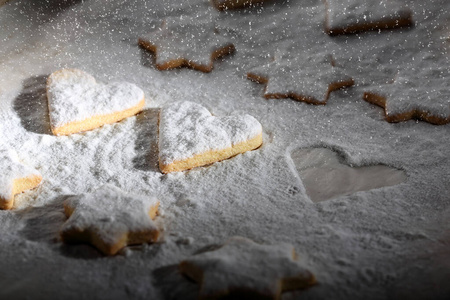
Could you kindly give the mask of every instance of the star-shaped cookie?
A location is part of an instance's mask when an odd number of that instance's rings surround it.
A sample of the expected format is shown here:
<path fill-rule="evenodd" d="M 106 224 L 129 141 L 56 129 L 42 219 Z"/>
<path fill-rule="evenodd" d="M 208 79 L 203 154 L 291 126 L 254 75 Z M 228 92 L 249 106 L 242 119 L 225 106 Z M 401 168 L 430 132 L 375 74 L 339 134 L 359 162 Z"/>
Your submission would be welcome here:
<path fill-rule="evenodd" d="M 399 2 L 391 0 L 326 0 L 326 6 L 327 10 L 325 26 L 326 32 L 330 35 L 335 35 L 356 33 L 365 31 L 397 28 L 411 26 L 413 25 L 412 16 L 412 12 L 403 4 Z"/>
<path fill-rule="evenodd" d="M 345 73 L 343 69 L 336 65 L 331 55 L 320 53 L 308 53 L 293 55 L 283 50 L 278 50 L 273 61 L 265 65 L 254 68 L 247 73 L 247 78 L 259 83 L 266 84 L 266 86 L 264 94 L 265 98 L 290 98 L 312 104 L 326 104 L 331 92 L 341 88 L 352 86 L 354 83 L 353 79 Z"/>
<path fill-rule="evenodd" d="M 118 82 L 106 84 L 101 84 L 97 83 L 94 77 L 84 71 L 76 69 L 61 69 L 51 74 L 47 80 L 47 93 L 50 121 L 51 129 L 54 135 L 67 135 L 93 129 L 103 125 L 117 122 L 123 119 L 136 114 L 142 109 L 145 103 L 143 91 L 135 85 L 127 82 Z"/>
<path fill-rule="evenodd" d="M 427 69 L 420 67 L 420 71 L 409 69 L 400 71 L 393 82 L 373 87 L 364 92 L 363 99 L 384 108 L 385 114 L 385 119 L 389 122 L 399 122 L 414 119 L 425 121 L 433 124 L 440 125 L 445 124 L 450 122 L 450 91 L 448 87 L 450 83 L 450 73 L 446 67 L 435 67 Z"/>
<path fill-rule="evenodd" d="M 92 193 L 76 195 L 68 198 L 64 203 L 64 207 L 65 213 L 68 219 L 63 225 L 60 232 L 63 241 L 67 243 L 89 243 L 93 245 L 105 255 L 115 255 L 119 250 L 128 245 L 154 242 L 158 239 L 159 232 L 152 219 L 154 219 L 158 210 L 159 202 L 156 198 L 130 194 L 124 192 L 114 186 L 108 185 L 104 185 Z"/>
<path fill-rule="evenodd" d="M 26 190 L 34 188 L 39 185 L 42 179 L 41 174 L 36 170 L 20 162 L 17 153 L 11 149 L 0 149 L 0 209 L 12 209 L 14 202 L 14 195 L 24 192 Z"/>
<path fill-rule="evenodd" d="M 238 9 L 262 3 L 269 0 L 212 0 L 213 3 L 215 7 L 219 10 Z"/>
<path fill-rule="evenodd" d="M 139 44 L 144 48 L 155 53 L 156 59 L 156 67 L 160 70 L 166 70 L 181 67 L 188 67 L 205 72 L 210 72 L 213 68 L 213 60 L 234 52 L 235 48 L 232 42 L 227 38 L 219 34 L 216 29 L 213 21 L 208 17 L 203 18 L 188 16 L 172 17 L 166 19 L 160 28 L 145 35 L 139 38 Z"/>
<path fill-rule="evenodd" d="M 161 109 L 159 119 L 159 168 L 164 173 L 181 171 L 223 160 L 244 152 L 258 148 L 262 143 L 262 126 L 255 118 L 249 115 L 233 115 L 220 118 L 212 115 L 204 106 L 191 102 L 186 101 L 168 104 Z"/>
<path fill-rule="evenodd" d="M 223 246 L 216 250 L 195 255 L 181 262 L 179 266 L 182 273 L 200 284 L 200 299 L 215 299 L 229 295 L 237 297 L 272 299 L 280 299 L 281 293 L 285 291 L 306 288 L 317 283 L 314 275 L 297 261 L 294 248 L 289 244 L 266 245 L 257 244 L 248 239 L 240 237 L 231 237 Z"/>

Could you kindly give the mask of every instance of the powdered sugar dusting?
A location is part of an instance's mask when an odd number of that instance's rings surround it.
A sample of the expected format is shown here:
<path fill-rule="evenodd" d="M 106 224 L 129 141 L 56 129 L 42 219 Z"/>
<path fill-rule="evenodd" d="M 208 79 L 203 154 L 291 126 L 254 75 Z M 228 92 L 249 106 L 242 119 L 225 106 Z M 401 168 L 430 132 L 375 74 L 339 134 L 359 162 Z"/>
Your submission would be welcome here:
<path fill-rule="evenodd" d="M 260 123 L 253 117 L 249 115 L 220 117 L 213 116 L 207 109 L 196 103 L 186 101 L 168 105 L 162 108 L 160 113 L 159 138 L 159 153 L 160 161 L 165 164 L 169 164 L 175 161 L 187 159 L 197 154 L 201 154 L 207 151 L 224 149 L 253 138 L 262 133 L 262 128 Z"/>
<path fill-rule="evenodd" d="M 47 91 L 50 119 L 52 127 L 59 127 L 75 121 L 82 121 L 95 116 L 105 115 L 122 111 L 133 107 L 139 104 L 144 98 L 144 92 L 134 84 L 124 82 L 118 83 L 100 84 L 96 83 L 94 77 L 80 70 L 74 69 L 64 69 L 54 73 L 49 78 L 47 87 Z"/>
<path fill-rule="evenodd" d="M 39 172 L 33 168 L 22 163 L 21 163 L 17 154 L 15 150 L 9 149 L 0 149 L 0 199 L 10 199 L 12 195 L 13 191 L 13 187 L 14 179 L 18 179 L 33 176 L 41 176 Z"/>
<path fill-rule="evenodd" d="M 154 197 L 129 194 L 124 192 L 112 185 L 104 185 L 92 193 L 88 193 L 72 196 L 66 200 L 64 205 L 74 211 L 65 224 L 61 227 L 62 232 L 75 228 L 94 230 L 96 234 L 100 236 L 103 241 L 113 244 L 116 237 L 124 233 L 151 230 L 156 230 L 156 226 L 150 218 L 148 214 L 151 207 L 157 205 L 159 201 Z"/>
<path fill-rule="evenodd" d="M 232 237 L 225 242 L 225 244 L 216 250 L 202 253 L 191 257 L 181 263 L 182 268 L 198 270 L 203 273 L 201 285 L 201 297 L 207 298 L 213 295 L 223 295 L 241 289 L 246 289 L 256 294 L 263 295 L 269 298 L 278 299 L 283 288 L 281 282 L 285 279 L 295 279 L 296 283 L 291 289 L 305 288 L 314 283 L 314 278 L 311 272 L 306 269 L 301 263 L 293 259 L 293 255 L 295 251 L 292 245 L 282 243 L 277 245 L 263 245 L 255 243 L 248 239 L 240 237 Z"/>
<path fill-rule="evenodd" d="M 400 70 L 392 83 L 385 84 L 372 87 L 366 91 L 385 97 L 386 101 L 385 110 L 388 117 L 399 115 L 412 111 L 416 111 L 434 116 L 443 120 L 450 120 L 450 91 L 447 86 L 450 82 L 450 73 L 447 66 L 439 66 L 432 57 L 425 60 L 420 60 L 412 66 Z M 417 70 L 422 70 L 418 74 Z M 431 69 L 429 65 L 433 66 Z"/>
<path fill-rule="evenodd" d="M 161 27 L 141 37 L 142 40 L 155 46 L 156 50 L 156 65 L 162 65 L 174 60 L 184 59 L 195 64 L 203 66 L 209 66 L 212 62 L 212 55 L 215 51 L 232 45 L 231 41 L 217 32 L 214 20 L 211 19 L 211 16 L 184 16 L 180 17 L 170 17 L 165 19 Z"/>
<path fill-rule="evenodd" d="M 270 97 L 277 95 L 282 95 L 302 97 L 316 103 L 324 104 L 328 101 L 329 88 L 333 83 L 348 82 L 352 82 L 352 78 L 340 67 L 332 65 L 332 58 L 331 54 L 317 53 L 309 53 L 310 50 L 306 51 L 307 47 L 296 47 L 297 42 L 292 42 L 286 47 L 281 47 L 275 54 L 274 61 L 262 66 L 250 69 L 248 73 L 264 78 L 268 80 L 264 95 Z"/>
<path fill-rule="evenodd" d="M 327 18 L 327 24 L 328 28 L 331 32 L 335 29 L 343 29 L 352 26 L 363 26 L 366 24 L 373 24 L 374 28 L 376 26 L 381 28 L 380 23 L 404 19 L 408 19 L 411 15 L 411 10 L 401 3 L 397 1 L 387 0 L 366 0 L 362 1 L 356 0 L 327 0 L 326 2 L 328 7 Z"/>
<path fill-rule="evenodd" d="M 20 159 L 41 172 L 44 180 L 38 189 L 15 196 L 15 209 L 0 212 L 0 258 L 1 280 L 0 299 L 50 298 L 67 299 L 84 297 L 91 299 L 198 299 L 199 285 L 185 278 L 178 270 L 178 263 L 208 247 L 221 244 L 231 236 L 240 235 L 262 244 L 289 243 L 301 253 L 300 258 L 317 277 L 318 284 L 304 291 L 284 292 L 282 299 L 447 299 L 450 292 L 448 281 L 450 274 L 448 245 L 450 240 L 449 205 L 449 125 L 436 126 L 423 122 L 387 123 L 382 109 L 362 100 L 363 92 L 378 83 L 393 79 L 396 72 L 380 73 L 383 67 L 401 69 L 413 64 L 412 58 L 425 51 L 436 54 L 438 65 L 449 66 L 449 20 L 450 2 L 446 0 L 404 0 L 414 13 L 415 27 L 331 38 L 324 32 L 325 6 L 321 0 L 271 1 L 262 6 L 242 10 L 221 12 L 216 24 L 234 29 L 228 33 L 236 47 L 235 55 L 217 63 L 215 71 L 208 74 L 185 69 L 162 72 L 154 69 L 154 58 L 136 44 L 138 37 L 169 15 L 201 15 L 210 2 L 202 0 L 132 1 L 114 0 L 106 1 L 35 1 L 13 0 L 0 8 L 0 74 L 0 142 L 18 152 Z M 220 117 L 235 113 L 253 115 L 263 126 L 264 144 L 256 151 L 234 157 L 229 163 L 220 163 L 194 171 L 163 174 L 158 170 L 158 108 L 179 101 L 196 102 Z M 65 221 L 62 196 L 93 192 L 106 183 L 134 193 L 158 197 L 164 230 L 158 243 L 128 247 L 117 256 L 104 258 L 88 245 L 64 245 L 59 238 L 59 230 Z M 81 134 L 56 137 L 48 133 L 45 82 L 31 89 L 25 83 L 36 76 L 49 74 L 67 66 L 79 68 L 106 82 L 125 81 L 136 83 L 153 100 L 140 115 Z M 283 41 L 311 41 L 304 55 L 330 53 L 356 81 L 355 87 L 331 93 L 327 106 L 316 106 L 290 100 L 268 100 L 263 97 L 263 87 L 247 80 L 244 75 L 252 67 L 266 64 Z M 407 179 L 403 184 L 341 196 L 337 199 L 315 203 L 311 201 L 289 155 L 294 149 L 324 147 L 336 150 L 351 167 L 382 164 L 406 171 Z M 434 67 L 427 61 L 415 71 L 419 75 Z M 27 107 L 36 113 L 27 113 Z"/>

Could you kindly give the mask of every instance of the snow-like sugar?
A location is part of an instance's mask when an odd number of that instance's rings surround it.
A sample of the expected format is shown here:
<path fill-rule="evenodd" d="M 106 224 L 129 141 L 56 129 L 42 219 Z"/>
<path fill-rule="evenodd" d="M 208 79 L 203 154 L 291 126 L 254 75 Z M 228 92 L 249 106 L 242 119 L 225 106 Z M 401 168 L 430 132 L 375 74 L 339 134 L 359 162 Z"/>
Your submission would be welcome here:
<path fill-rule="evenodd" d="M 161 109 L 159 123 L 159 153 L 160 161 L 167 164 L 186 159 L 195 155 L 201 154 L 211 150 L 219 150 L 229 148 L 237 144 L 254 138 L 262 133 L 262 128 L 260 123 L 253 117 L 249 115 L 240 116 L 236 115 L 220 117 L 213 116 L 206 108 L 193 102 L 185 101 L 167 105 Z"/>
<path fill-rule="evenodd" d="M 0 212 L 0 299 L 30 298 L 149 299 L 197 299 L 198 286 L 180 275 L 177 264 L 193 254 L 224 242 L 231 236 L 240 235 L 264 244 L 290 243 L 302 254 L 302 259 L 316 276 L 319 284 L 305 291 L 286 293 L 283 297 L 294 299 L 382 299 L 447 298 L 450 273 L 448 245 L 450 230 L 449 125 L 436 126 L 423 122 L 410 121 L 392 124 L 385 121 L 382 109 L 364 101 L 361 96 L 367 88 L 393 79 L 397 71 L 416 64 L 418 55 L 432 52 L 438 65 L 449 66 L 449 43 L 448 14 L 449 0 L 404 0 L 414 13 L 414 28 L 360 34 L 353 36 L 330 37 L 324 32 L 325 8 L 321 0 L 271 1 L 260 8 L 221 12 L 215 23 L 233 39 L 237 52 L 225 60 L 216 61 L 214 70 L 207 74 L 187 69 L 160 72 L 155 68 L 154 57 L 138 47 L 137 40 L 168 16 L 201 14 L 210 5 L 210 1 L 190 0 L 182 7 L 179 0 L 157 1 L 42 1 L 14 0 L 0 8 L 0 90 L 0 142 L 17 151 L 21 160 L 38 169 L 44 178 L 40 188 L 15 196 L 16 210 Z M 259 150 L 236 156 L 225 163 L 164 175 L 158 169 L 158 108 L 179 101 L 191 101 L 206 107 L 217 116 L 228 116 L 234 113 L 253 115 L 264 127 L 264 143 Z M 91 192 L 106 183 L 143 196 L 156 195 L 160 202 L 162 237 L 159 243 L 127 248 L 127 256 L 104 258 L 90 245 L 62 245 L 58 232 L 65 220 L 61 196 Z M 153 99 L 140 115 L 84 133 L 63 137 L 48 136 L 48 114 L 39 103 L 45 104 L 45 83 L 32 89 L 23 84 L 28 80 L 67 67 L 80 68 L 103 82 L 131 81 Z M 264 99 L 264 86 L 248 81 L 244 76 L 251 68 L 269 63 L 281 42 L 302 39 L 315 41 L 324 46 L 305 50 L 303 55 L 332 53 L 336 60 L 355 80 L 355 87 L 332 93 L 325 106 L 315 106 L 287 99 Z M 398 185 L 361 192 L 318 203 L 312 202 L 290 157 L 292 151 L 311 147 L 326 147 L 338 151 L 350 166 L 381 164 L 403 170 L 408 176 L 406 182 Z M 426 74 L 424 67 L 415 70 L 418 77 Z M 23 107 L 27 105 L 37 113 L 28 115 Z M 188 237 L 193 243 L 177 243 Z"/>
<path fill-rule="evenodd" d="M 134 84 L 125 82 L 121 82 L 104 84 L 98 84 L 94 77 L 80 70 L 72 69 L 64 69 L 55 73 L 55 78 L 51 74 L 47 87 L 47 92 L 50 120 L 53 127 L 57 128 L 72 122 L 85 120 L 95 116 L 107 115 L 120 112 L 138 105 L 144 98 L 144 92 Z"/>

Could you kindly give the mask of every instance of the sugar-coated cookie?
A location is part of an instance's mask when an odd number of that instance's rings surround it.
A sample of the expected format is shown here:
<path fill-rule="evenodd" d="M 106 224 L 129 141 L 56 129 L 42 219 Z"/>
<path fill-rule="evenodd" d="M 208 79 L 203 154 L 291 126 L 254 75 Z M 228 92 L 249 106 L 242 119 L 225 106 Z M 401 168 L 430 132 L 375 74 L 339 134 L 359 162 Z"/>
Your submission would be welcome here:
<path fill-rule="evenodd" d="M 372 30 L 378 30 L 412 26 L 413 25 L 412 14 L 411 10 L 397 1 L 385 0 L 326 0 L 326 6 L 327 10 L 325 23 L 326 31 L 329 35 L 334 35 L 349 34 Z"/>
<path fill-rule="evenodd" d="M 222 246 L 215 250 L 195 255 L 181 262 L 179 266 L 181 272 L 200 284 L 200 299 L 217 299 L 222 297 L 231 296 L 240 299 L 281 299 L 281 293 L 284 291 L 308 288 L 316 283 L 315 276 L 297 261 L 297 256 L 293 247 L 287 244 L 267 245 L 258 244 L 248 239 L 240 237 L 232 237 Z"/>
<path fill-rule="evenodd" d="M 384 108 L 385 114 L 385 119 L 389 122 L 398 122 L 416 119 L 439 125 L 445 124 L 450 122 L 450 91 L 448 87 L 450 80 L 450 73 L 447 67 L 433 67 L 435 68 L 422 69 L 418 75 L 416 71 L 409 69 L 400 71 L 395 80 L 391 83 L 375 86 L 368 89 L 364 92 L 363 99 Z"/>
<path fill-rule="evenodd" d="M 21 193 L 29 189 L 34 188 L 40 184 L 42 177 L 40 173 L 36 170 L 20 162 L 17 153 L 11 149 L 0 149 L 0 171 L 1 169 L 0 178 L 0 209 L 11 209 L 14 204 L 14 195 Z"/>
<path fill-rule="evenodd" d="M 169 104 L 161 109 L 159 119 L 159 168 L 164 173 L 181 171 L 223 160 L 244 152 L 258 148 L 262 143 L 262 126 L 254 117 L 247 115 L 220 117 L 213 116 L 206 108 L 196 103 L 186 101 Z"/>
<path fill-rule="evenodd" d="M 53 73 L 48 77 L 47 84 L 47 93 L 51 130 L 56 135 L 68 135 L 74 133 L 90 130 L 104 125 L 116 122 L 133 115 L 141 111 L 145 103 L 144 96 L 144 92 L 134 84 L 123 82 L 104 84 L 97 83 L 94 77 L 83 71 L 76 69 L 62 69 Z"/>
<path fill-rule="evenodd" d="M 219 10 L 238 9 L 251 6 L 257 4 L 264 3 L 262 2 L 266 2 L 269 0 L 211 0 L 216 8 Z"/>
<path fill-rule="evenodd" d="M 156 67 L 160 70 L 166 70 L 181 67 L 187 67 L 204 72 L 210 72 L 213 68 L 213 61 L 218 58 L 234 52 L 235 48 L 232 42 L 227 38 L 218 33 L 213 22 L 208 18 L 203 18 L 188 16 L 166 18 L 161 27 L 139 38 L 139 45 L 155 54 L 156 58 Z"/>
<path fill-rule="evenodd" d="M 105 255 L 115 255 L 119 250 L 128 245 L 155 242 L 159 236 L 159 231 L 153 221 L 157 213 L 159 202 L 156 198 L 130 194 L 122 191 L 116 187 L 109 185 L 104 185 L 92 193 L 89 193 L 71 196 L 64 202 L 64 209 L 68 219 L 63 225 L 60 232 L 63 241 L 67 243 L 89 243 L 93 245 Z"/>
<path fill-rule="evenodd" d="M 331 55 L 320 53 L 305 53 L 305 55 L 292 55 L 284 50 L 276 52 L 273 61 L 262 66 L 251 69 L 247 74 L 247 78 L 253 81 L 266 85 L 264 96 L 266 98 L 290 98 L 312 104 L 326 104 L 331 92 L 341 88 L 352 86 L 354 82 L 351 76 L 347 75 L 341 67 L 335 65 L 334 61 Z"/>

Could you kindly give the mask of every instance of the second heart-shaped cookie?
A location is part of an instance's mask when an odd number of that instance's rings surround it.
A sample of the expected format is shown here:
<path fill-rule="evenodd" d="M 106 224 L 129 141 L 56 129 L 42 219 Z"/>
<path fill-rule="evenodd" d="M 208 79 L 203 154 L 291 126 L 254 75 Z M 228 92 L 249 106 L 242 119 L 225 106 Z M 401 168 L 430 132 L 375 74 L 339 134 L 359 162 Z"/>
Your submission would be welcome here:
<path fill-rule="evenodd" d="M 145 103 L 144 92 L 134 84 L 123 82 L 104 84 L 97 83 L 94 77 L 83 71 L 76 69 L 62 69 L 51 74 L 47 80 L 47 93 L 50 121 L 52 132 L 56 135 L 66 135 L 89 130 L 108 124 L 116 122 L 133 115 L 141 111 Z"/>
<path fill-rule="evenodd" d="M 196 103 L 186 101 L 167 105 L 161 109 L 159 120 L 159 168 L 164 173 L 181 171 L 223 160 L 244 152 L 258 148 L 262 143 L 262 126 L 255 118 L 249 115 L 234 115 L 220 118 L 212 115 L 206 108 Z"/>

